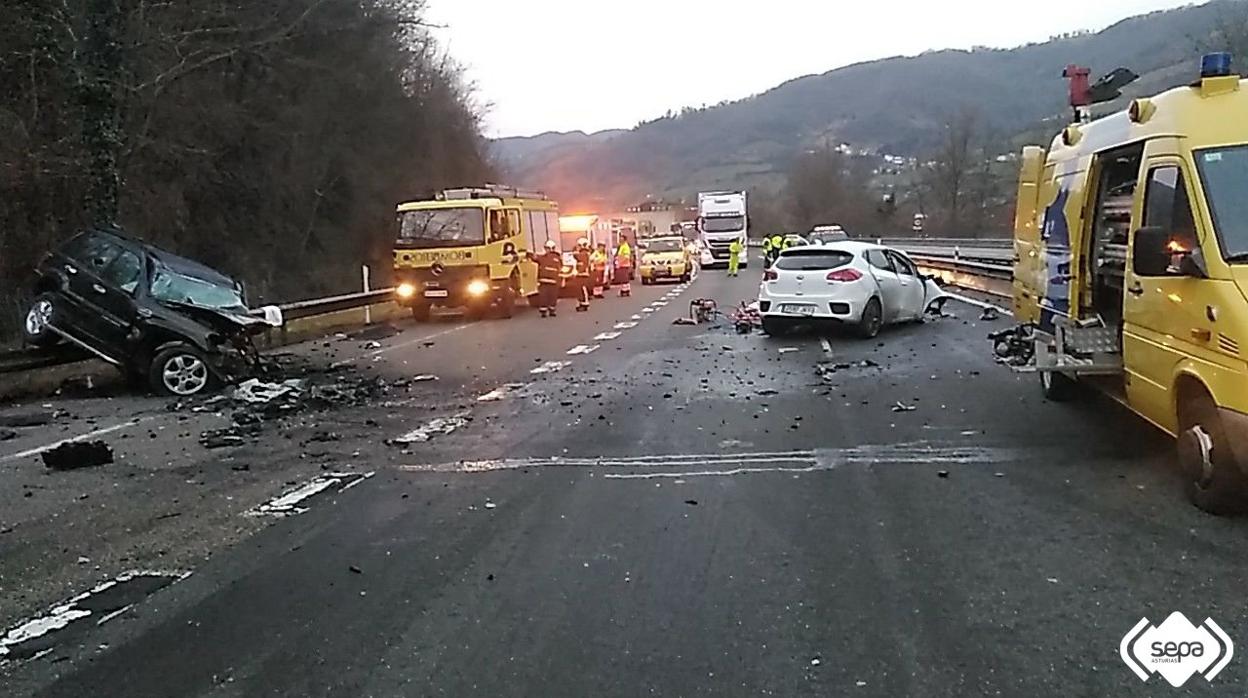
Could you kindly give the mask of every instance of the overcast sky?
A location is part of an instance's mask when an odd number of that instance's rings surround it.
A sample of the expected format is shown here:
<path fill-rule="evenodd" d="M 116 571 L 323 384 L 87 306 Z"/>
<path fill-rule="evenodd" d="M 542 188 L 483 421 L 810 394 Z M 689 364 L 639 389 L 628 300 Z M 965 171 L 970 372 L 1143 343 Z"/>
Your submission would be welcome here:
<path fill-rule="evenodd" d="M 488 104 L 487 135 L 530 135 L 546 131 L 624 129 L 669 110 L 747 97 L 790 79 L 870 59 L 919 53 L 931 48 L 1010 47 L 1079 29 L 1100 29 L 1128 16 L 1191 3 L 1168 0 L 1090 0 L 1078 3 L 1024 3 L 996 0 L 894 0 L 867 2 L 836 0 L 428 0 L 428 20 L 446 26 L 436 33 L 477 86 L 479 99 Z"/>

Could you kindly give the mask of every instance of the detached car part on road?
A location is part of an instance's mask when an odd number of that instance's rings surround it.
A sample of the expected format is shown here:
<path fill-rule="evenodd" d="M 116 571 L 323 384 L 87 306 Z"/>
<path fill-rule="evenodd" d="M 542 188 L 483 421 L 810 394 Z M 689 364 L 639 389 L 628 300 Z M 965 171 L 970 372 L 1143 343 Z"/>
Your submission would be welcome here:
<path fill-rule="evenodd" d="M 94 230 L 76 236 L 48 255 L 37 268 L 33 298 L 22 325 L 27 343 L 42 347 L 67 341 L 120 368 L 132 380 L 165 395 L 189 396 L 201 393 L 216 384 L 230 382 L 258 366 L 259 357 L 252 339 L 255 334 L 282 323 L 280 309 L 269 307 L 255 313 L 246 307 L 241 283 L 199 263 L 169 253 L 126 236 L 118 230 Z"/>
<path fill-rule="evenodd" d="M 853 326 L 862 337 L 874 338 L 885 324 L 918 321 L 927 313 L 939 310 L 949 298 L 931 278 L 920 274 L 916 265 L 901 251 L 872 244 L 857 242 L 835 242 L 822 245 L 795 247 L 784 250 L 774 265 L 765 272 L 758 296 L 764 331 L 776 335 L 793 326 L 818 322 Z"/>

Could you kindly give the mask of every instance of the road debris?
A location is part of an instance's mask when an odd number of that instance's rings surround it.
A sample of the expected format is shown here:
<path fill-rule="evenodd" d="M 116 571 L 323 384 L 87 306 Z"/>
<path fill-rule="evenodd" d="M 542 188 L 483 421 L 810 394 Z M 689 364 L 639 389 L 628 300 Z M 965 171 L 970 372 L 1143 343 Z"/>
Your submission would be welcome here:
<path fill-rule="evenodd" d="M 794 353 L 800 350 L 796 347 L 783 347 L 778 350 L 778 353 L 782 355 L 785 354 Z"/>
<path fill-rule="evenodd" d="M 438 376 L 431 374 L 421 374 L 411 378 L 411 381 L 415 383 L 436 381 L 440 379 Z"/>
<path fill-rule="evenodd" d="M 942 470 L 937 472 L 937 476 L 940 478 L 945 479 L 949 478 L 950 474 L 948 470 Z"/>
<path fill-rule="evenodd" d="M 981 321 L 992 322 L 1000 319 L 1000 313 L 998 309 L 989 305 L 983 309 L 980 318 Z"/>
<path fill-rule="evenodd" d="M 28 413 L 20 413 L 5 415 L 0 415 L 0 427 L 19 428 L 27 428 L 31 427 L 44 426 L 50 423 L 55 417 L 54 413 L 50 412 L 30 412 Z"/>
<path fill-rule="evenodd" d="M 206 431 L 201 434 L 199 441 L 202 446 L 209 449 L 215 449 L 242 446 L 245 442 L 244 437 L 238 433 L 238 428 L 225 428 L 227 429 L 212 430 Z"/>
<path fill-rule="evenodd" d="M 684 317 L 678 317 L 673 320 L 672 325 L 691 326 L 695 326 L 699 323 L 695 320 L 690 318 Z"/>
<path fill-rule="evenodd" d="M 916 411 L 918 406 L 908 405 L 899 401 L 893 405 L 892 410 L 894 412 L 900 413 L 901 412 L 909 412 Z"/>
<path fill-rule="evenodd" d="M 698 502 L 697 500 L 689 499 L 690 500 L 685 500 L 684 504 L 691 506 L 698 506 Z"/>
<path fill-rule="evenodd" d="M 484 508 L 488 510 L 493 510 L 498 506 L 494 502 L 487 500 L 484 505 Z"/>
<path fill-rule="evenodd" d="M 279 383 L 269 383 L 253 378 L 238 385 L 231 396 L 234 400 L 254 404 L 267 403 L 287 395 L 302 393 L 303 388 L 303 381 L 296 379 L 292 379 Z"/>
<path fill-rule="evenodd" d="M 62 444 L 55 448 L 42 452 L 42 459 L 46 467 L 55 471 L 67 471 L 110 464 L 114 462 L 114 455 L 112 450 L 104 441 L 92 441 L 88 442 L 71 442 Z"/>
<path fill-rule="evenodd" d="M 351 572 L 355 574 L 361 574 L 363 573 L 361 568 L 355 565 L 350 565 L 348 569 Z"/>

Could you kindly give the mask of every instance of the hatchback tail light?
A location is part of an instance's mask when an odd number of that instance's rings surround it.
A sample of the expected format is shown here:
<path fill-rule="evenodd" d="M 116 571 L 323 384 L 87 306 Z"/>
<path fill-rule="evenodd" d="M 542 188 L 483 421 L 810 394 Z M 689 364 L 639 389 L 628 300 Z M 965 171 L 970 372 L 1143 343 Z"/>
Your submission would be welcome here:
<path fill-rule="evenodd" d="M 859 281 L 862 277 L 862 273 L 854 269 L 850 268 L 831 271 L 827 274 L 826 279 L 829 283 L 845 283 Z"/>
<path fill-rule="evenodd" d="M 769 269 L 764 272 L 764 281 L 773 281 L 778 279 L 778 275 L 776 271 Z"/>

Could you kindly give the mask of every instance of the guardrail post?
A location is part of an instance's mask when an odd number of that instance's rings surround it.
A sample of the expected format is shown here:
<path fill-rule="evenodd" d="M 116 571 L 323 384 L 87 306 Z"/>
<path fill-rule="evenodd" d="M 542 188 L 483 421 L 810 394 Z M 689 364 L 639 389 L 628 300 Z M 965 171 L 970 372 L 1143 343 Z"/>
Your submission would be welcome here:
<path fill-rule="evenodd" d="M 362 272 L 363 292 L 367 294 L 370 290 L 370 269 L 368 265 L 362 265 Z M 371 305 L 365 305 L 364 310 L 364 325 L 371 325 Z"/>

